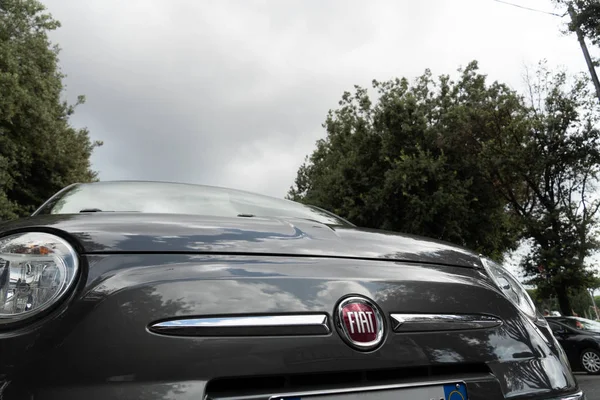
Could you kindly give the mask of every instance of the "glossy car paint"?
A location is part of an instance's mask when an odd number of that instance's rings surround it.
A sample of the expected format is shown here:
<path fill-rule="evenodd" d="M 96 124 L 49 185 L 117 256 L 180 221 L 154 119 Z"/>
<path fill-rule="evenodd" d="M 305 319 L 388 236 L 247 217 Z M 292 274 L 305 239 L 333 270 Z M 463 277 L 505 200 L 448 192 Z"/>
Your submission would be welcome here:
<path fill-rule="evenodd" d="M 16 221 L 4 226 L 0 225 L 0 230 L 38 229 L 57 229 L 70 234 L 85 253 L 146 252 L 228 253 L 270 255 L 318 256 L 370 259 L 382 259 L 452 265 L 482 268 L 479 257 L 467 250 L 441 242 L 414 236 L 397 234 L 390 232 L 340 226 L 332 227 L 319 223 L 300 219 L 251 218 L 237 217 L 228 218 L 170 214 L 102 213 L 83 213 L 64 215 L 41 215 Z"/>
<path fill-rule="evenodd" d="M 466 381 L 471 400 L 514 398 L 552 398 L 577 391 L 577 385 L 553 336 L 543 328 L 537 330 L 494 286 L 483 270 L 476 254 L 443 243 L 402 235 L 344 227 L 331 227 L 307 221 L 260 218 L 213 218 L 181 215 L 85 214 L 40 216 L 0 225 L 2 234 L 28 230 L 46 230 L 69 240 L 81 254 L 82 273 L 70 298 L 33 322 L 0 331 L 0 377 L 3 399 L 167 399 L 242 398 L 249 394 L 236 386 L 210 391 L 213 379 L 234 378 L 233 382 L 260 381 L 266 377 L 285 377 L 286 386 L 278 389 L 254 387 L 253 398 L 268 399 L 273 393 L 286 391 L 291 381 L 295 390 L 334 385 L 339 374 L 330 383 L 327 377 L 336 372 L 343 375 L 365 377 L 370 370 L 378 373 L 369 381 L 346 382 L 343 387 L 433 381 Z M 348 346 L 336 332 L 314 336 L 212 337 L 172 337 L 149 332 L 149 326 L 157 321 L 179 317 L 325 312 L 332 317 L 339 299 L 352 294 L 369 297 L 381 308 L 387 328 L 383 344 L 372 352 L 360 352 Z M 391 313 L 467 313 L 488 314 L 502 319 L 503 325 L 489 329 L 427 333 L 391 333 Z"/>

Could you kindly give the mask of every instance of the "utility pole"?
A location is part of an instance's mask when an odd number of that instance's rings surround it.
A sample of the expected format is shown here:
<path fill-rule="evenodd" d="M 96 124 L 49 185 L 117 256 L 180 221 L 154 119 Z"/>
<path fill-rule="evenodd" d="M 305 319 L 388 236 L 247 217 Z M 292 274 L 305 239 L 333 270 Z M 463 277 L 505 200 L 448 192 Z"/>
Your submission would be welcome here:
<path fill-rule="evenodd" d="M 600 102 L 600 82 L 597 75 L 594 65 L 592 61 L 585 42 L 585 38 L 578 24 L 576 24 L 576 16 L 575 11 L 571 3 L 568 6 L 568 10 L 570 15 L 573 27 L 577 35 L 578 40 L 582 49 L 591 77 L 595 87 L 597 96 Z"/>

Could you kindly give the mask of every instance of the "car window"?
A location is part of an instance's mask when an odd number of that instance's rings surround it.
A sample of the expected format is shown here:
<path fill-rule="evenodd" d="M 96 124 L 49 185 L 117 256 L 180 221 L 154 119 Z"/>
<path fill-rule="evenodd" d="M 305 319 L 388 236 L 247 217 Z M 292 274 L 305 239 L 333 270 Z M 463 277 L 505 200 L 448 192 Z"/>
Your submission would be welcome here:
<path fill-rule="evenodd" d="M 567 317 L 569 318 L 564 318 L 560 320 L 560 322 L 574 329 L 592 332 L 596 332 L 600 333 L 600 323 L 595 321 L 583 318 L 575 317 Z"/>
<path fill-rule="evenodd" d="M 91 184 L 80 184 L 67 189 L 53 198 L 39 209 L 35 214 L 71 214 L 87 211 L 159 213 L 171 213 L 229 217 L 242 216 L 297 218 L 309 219 L 330 225 L 351 225 L 350 223 L 327 211 L 295 202 L 236 190 L 197 185 L 155 182 L 100 182 Z"/>

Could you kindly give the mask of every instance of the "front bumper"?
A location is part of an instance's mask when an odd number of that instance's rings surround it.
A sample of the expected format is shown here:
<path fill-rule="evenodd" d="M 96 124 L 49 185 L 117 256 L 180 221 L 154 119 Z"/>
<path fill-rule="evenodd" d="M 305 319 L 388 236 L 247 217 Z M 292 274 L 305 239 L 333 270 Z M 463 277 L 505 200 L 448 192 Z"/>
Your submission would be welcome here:
<path fill-rule="evenodd" d="M 181 382 L 144 383 L 134 382 L 113 382 L 95 385 L 84 384 L 64 387 L 30 388 L 19 388 L 6 385 L 3 389 L 3 400 L 23 400 L 27 399 L 46 400 L 97 400 L 120 399 L 159 400 L 268 400 L 287 394 L 286 392 L 264 391 L 259 390 L 252 393 L 243 395 L 222 393 L 214 396 L 207 395 L 207 382 L 201 381 L 187 381 Z M 474 376 L 463 380 L 467 385 L 469 400 L 503 400 L 507 399 L 520 400 L 587 400 L 583 392 L 568 393 L 558 396 L 531 396 L 505 397 L 501 392 L 497 383 L 489 376 Z"/>
<path fill-rule="evenodd" d="M 189 255 L 125 254 L 88 256 L 89 273 L 69 299 L 44 320 L 22 329 L 0 333 L 0 389 L 3 400 L 94 400 L 98 399 L 191 400 L 267 400 L 273 395 L 314 389 L 321 390 L 394 384 L 418 384 L 428 381 L 465 381 L 471 400 L 531 399 L 536 400 L 577 399 L 577 385 L 566 362 L 550 336 L 545 338 L 519 316 L 512 304 L 485 284 L 475 270 L 462 268 L 369 261 L 306 258 Z M 198 316 L 298 312 L 324 312 L 331 316 L 338 298 L 354 292 L 376 300 L 387 317 L 397 311 L 455 313 L 464 311 L 495 314 L 505 322 L 495 329 L 399 334 L 390 331 L 382 347 L 372 352 L 358 352 L 348 346 L 335 332 L 325 335 L 253 337 L 177 337 L 154 334 L 147 329 L 151 323 L 176 316 Z"/>
<path fill-rule="evenodd" d="M 557 398 L 549 399 L 552 400 L 587 400 L 586 396 L 585 395 L 582 391 L 569 395 L 568 395 Z"/>

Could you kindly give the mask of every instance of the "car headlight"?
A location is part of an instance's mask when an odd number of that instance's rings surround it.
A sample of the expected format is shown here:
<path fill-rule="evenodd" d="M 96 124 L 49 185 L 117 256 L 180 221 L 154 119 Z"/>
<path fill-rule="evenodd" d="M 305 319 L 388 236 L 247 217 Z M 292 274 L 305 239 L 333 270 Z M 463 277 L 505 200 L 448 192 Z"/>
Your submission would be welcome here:
<path fill-rule="evenodd" d="M 504 268 L 490 260 L 482 257 L 482 261 L 485 269 L 491 278 L 509 300 L 520 310 L 533 321 L 537 321 L 539 319 L 536 307 L 526 290 L 514 276 Z"/>
<path fill-rule="evenodd" d="M 61 299 L 69 290 L 73 284 L 77 275 L 79 266 L 76 252 L 68 242 L 52 234 L 36 232 L 25 232 L 0 238 L 0 324 L 10 323 L 28 318 L 47 309 Z"/>

